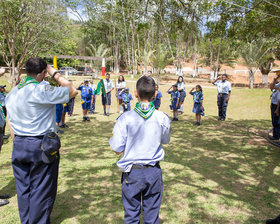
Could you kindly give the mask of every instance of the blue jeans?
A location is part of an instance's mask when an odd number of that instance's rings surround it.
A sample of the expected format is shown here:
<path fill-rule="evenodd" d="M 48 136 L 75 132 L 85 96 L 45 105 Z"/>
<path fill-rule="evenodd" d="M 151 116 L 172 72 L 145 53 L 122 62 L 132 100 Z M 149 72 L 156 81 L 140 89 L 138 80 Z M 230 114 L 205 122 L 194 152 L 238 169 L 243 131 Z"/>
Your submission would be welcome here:
<path fill-rule="evenodd" d="M 13 144 L 12 163 L 16 186 L 20 218 L 22 224 L 50 224 L 50 216 L 56 196 L 57 190 L 58 169 L 59 165 L 59 158 L 49 164 L 45 164 L 42 160 L 42 152 L 41 147 L 42 137 L 24 137 L 16 136 Z"/>
<path fill-rule="evenodd" d="M 143 166 L 139 168 L 132 169 L 131 172 L 122 174 L 122 198 L 124 209 L 124 224 L 136 223 L 140 223 L 141 211 L 141 206 L 143 210 L 143 223 L 146 224 L 150 223 L 155 224 L 159 223 L 159 212 L 161 203 L 163 188 L 162 173 L 159 165 L 154 167 L 147 167 Z M 142 199 L 142 204 L 140 203 Z"/>

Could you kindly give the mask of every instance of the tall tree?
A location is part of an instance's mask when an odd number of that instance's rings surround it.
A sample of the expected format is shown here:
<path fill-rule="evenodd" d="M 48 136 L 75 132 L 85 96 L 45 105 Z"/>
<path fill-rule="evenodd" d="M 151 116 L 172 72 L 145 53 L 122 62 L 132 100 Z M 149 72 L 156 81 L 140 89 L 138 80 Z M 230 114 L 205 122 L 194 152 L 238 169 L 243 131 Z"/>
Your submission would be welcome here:
<path fill-rule="evenodd" d="M 62 16 L 63 11 L 57 5 L 57 1 L 53 0 L 1 0 L 0 9 L 0 47 L 3 58 L 5 62 L 10 69 L 11 77 L 11 82 L 13 86 L 17 84 L 19 80 L 20 72 L 26 59 L 31 56 L 34 57 L 39 55 L 40 53 L 48 51 L 51 47 L 55 47 L 63 32 L 65 26 L 65 22 Z"/>

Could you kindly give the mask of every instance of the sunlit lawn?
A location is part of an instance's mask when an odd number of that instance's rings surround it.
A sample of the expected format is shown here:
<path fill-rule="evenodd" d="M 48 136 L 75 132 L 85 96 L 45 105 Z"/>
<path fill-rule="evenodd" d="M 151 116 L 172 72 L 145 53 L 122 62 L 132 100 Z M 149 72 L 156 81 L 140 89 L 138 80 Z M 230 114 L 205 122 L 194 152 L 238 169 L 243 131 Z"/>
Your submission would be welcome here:
<path fill-rule="evenodd" d="M 193 103 L 191 97 L 187 96 L 184 109 L 185 113 L 179 117 L 180 121 L 172 124 L 172 134 L 171 143 L 164 147 L 166 153 L 165 160 L 161 163 L 164 181 L 164 192 L 160 215 L 160 223 L 199 223 L 203 224 L 212 223 L 263 223 L 266 218 L 272 217 L 280 213 L 280 187 L 279 183 L 280 171 L 279 161 L 280 149 L 269 145 L 264 138 L 265 133 L 270 127 L 269 101 L 270 91 L 265 89 L 254 89 L 254 90 L 234 88 L 228 110 L 228 119 L 224 122 L 217 121 L 216 88 L 204 88 L 206 115 L 203 119 L 201 127 L 193 127 L 194 117 L 191 111 Z M 100 96 L 97 100 L 97 113 L 91 116 L 91 123 L 82 123 L 80 97 L 76 97 L 74 117 L 68 117 L 67 122 L 70 127 L 61 137 L 62 141 L 61 157 L 58 192 L 51 219 L 52 223 L 123 223 L 123 211 L 121 199 L 121 186 L 120 181 L 121 173 L 116 166 L 116 162 L 120 157 L 115 155 L 111 150 L 108 143 L 117 114 L 116 109 L 116 101 L 114 97 L 110 118 L 103 116 Z M 19 223 L 15 185 L 11 164 L 12 143 L 10 138 L 3 146 L 0 163 L 0 194 L 11 194 L 10 205 L 0 207 L 0 223 Z M 162 84 L 160 88 L 164 95 L 161 110 L 171 115 L 168 106 L 170 101 L 166 90 L 170 87 Z M 129 82 L 130 90 L 133 94 L 135 83 Z M 78 84 L 83 78 L 75 77 L 75 83 Z"/>

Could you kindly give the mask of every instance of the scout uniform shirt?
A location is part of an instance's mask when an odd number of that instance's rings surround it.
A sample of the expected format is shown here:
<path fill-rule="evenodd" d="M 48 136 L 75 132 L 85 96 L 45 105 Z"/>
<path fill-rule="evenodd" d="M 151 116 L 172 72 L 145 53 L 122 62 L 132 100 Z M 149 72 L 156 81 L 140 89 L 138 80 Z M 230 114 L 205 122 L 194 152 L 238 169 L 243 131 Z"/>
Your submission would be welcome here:
<path fill-rule="evenodd" d="M 111 89 L 115 87 L 114 86 L 113 82 L 109 79 L 110 80 L 104 79 L 103 82 L 104 82 L 105 90 L 106 92 Z"/>
<path fill-rule="evenodd" d="M 12 89 L 9 93 L 6 98 L 6 105 L 8 114 L 8 118 L 11 124 L 12 129 L 15 135 L 24 136 L 39 136 L 44 135 L 50 132 L 54 132 L 56 128 L 56 104 L 61 104 L 69 101 L 69 87 L 56 87 L 52 86 L 45 82 L 40 83 L 31 77 L 27 76 L 21 79 L 20 84 Z"/>
<path fill-rule="evenodd" d="M 84 99 L 88 100 L 91 99 L 91 95 L 93 95 L 93 92 L 91 87 L 83 85 L 84 86 L 81 86 L 77 89 L 81 91 L 81 98 Z"/>
<path fill-rule="evenodd" d="M 273 92 L 271 96 L 271 103 L 277 105 L 278 105 L 279 92 L 280 84 L 280 83 L 279 83 L 275 85 L 275 89 L 277 90 L 273 91 Z"/>
<path fill-rule="evenodd" d="M 6 98 L 5 93 L 1 93 L 0 91 L 0 102 L 3 107 L 5 106 L 5 96 Z"/>
<path fill-rule="evenodd" d="M 216 82 L 213 84 L 217 86 L 218 93 L 221 94 L 229 94 L 229 93 L 231 90 L 231 83 L 227 81 L 227 80 L 223 82 L 224 81 L 220 80 Z"/>
<path fill-rule="evenodd" d="M 117 152 L 123 152 L 124 150 L 123 157 L 116 163 L 122 172 L 129 172 L 134 164 L 150 165 L 154 166 L 159 161 L 164 160 L 164 151 L 161 144 L 167 144 L 170 140 L 170 118 L 164 113 L 155 109 L 153 103 L 142 103 L 138 102 L 134 110 L 122 114 L 117 120 L 113 130 L 113 136 L 109 142 L 112 149 Z"/>

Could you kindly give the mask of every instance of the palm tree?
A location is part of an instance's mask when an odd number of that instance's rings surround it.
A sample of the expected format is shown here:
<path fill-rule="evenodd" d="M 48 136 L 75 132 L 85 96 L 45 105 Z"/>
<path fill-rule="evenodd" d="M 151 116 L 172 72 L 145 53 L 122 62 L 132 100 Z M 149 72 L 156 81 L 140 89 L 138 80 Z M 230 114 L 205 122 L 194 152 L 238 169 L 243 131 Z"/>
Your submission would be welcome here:
<path fill-rule="evenodd" d="M 86 48 L 90 56 L 100 57 L 104 58 L 107 54 L 110 49 L 108 48 L 106 48 L 105 44 L 102 44 L 97 47 L 96 47 L 92 44 L 90 44 L 88 48 L 87 46 Z M 96 75 L 98 75 L 101 65 L 102 67 L 101 61 L 94 61 L 93 64 L 95 71 Z"/>
<path fill-rule="evenodd" d="M 259 39 L 261 40 L 257 41 L 254 40 L 250 42 L 245 43 L 240 50 L 240 54 L 247 66 L 249 73 L 249 88 L 253 88 L 254 82 L 254 76 L 256 72 L 258 69 L 260 63 L 263 59 L 264 57 L 267 53 L 269 49 L 266 46 L 266 40 L 264 39 Z"/>
<path fill-rule="evenodd" d="M 162 70 L 169 64 L 174 60 L 171 57 L 170 59 L 169 53 L 166 49 L 162 44 L 160 44 L 157 46 L 157 50 L 153 58 L 152 57 L 153 67 L 156 68 L 158 75 L 158 85 L 160 82 L 160 75 Z"/>
<path fill-rule="evenodd" d="M 156 51 L 152 50 L 147 50 L 149 51 L 144 50 L 143 58 L 144 68 L 144 73 L 146 76 L 147 72 L 147 67 L 150 65 L 152 56 L 154 55 L 152 54 Z"/>

